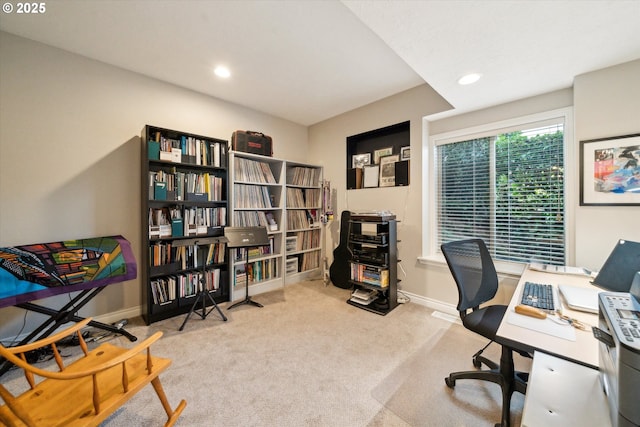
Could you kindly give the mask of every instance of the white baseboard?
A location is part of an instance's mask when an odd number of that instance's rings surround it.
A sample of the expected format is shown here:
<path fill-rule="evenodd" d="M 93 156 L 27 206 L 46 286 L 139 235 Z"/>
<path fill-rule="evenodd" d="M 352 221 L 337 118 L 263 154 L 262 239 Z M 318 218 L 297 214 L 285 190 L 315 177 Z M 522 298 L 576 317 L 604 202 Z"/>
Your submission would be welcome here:
<path fill-rule="evenodd" d="M 113 312 L 98 316 L 92 317 L 96 321 L 109 324 L 114 323 L 122 319 L 129 319 L 143 315 L 142 314 L 142 309 L 141 305 L 136 307 L 132 307 L 125 309 Z"/>
<path fill-rule="evenodd" d="M 408 292 L 403 290 L 402 293 L 408 296 L 412 300 L 410 301 L 431 309 L 435 311 L 439 311 L 453 316 L 459 316 L 458 312 L 455 305 L 450 304 L 446 303 Z"/>

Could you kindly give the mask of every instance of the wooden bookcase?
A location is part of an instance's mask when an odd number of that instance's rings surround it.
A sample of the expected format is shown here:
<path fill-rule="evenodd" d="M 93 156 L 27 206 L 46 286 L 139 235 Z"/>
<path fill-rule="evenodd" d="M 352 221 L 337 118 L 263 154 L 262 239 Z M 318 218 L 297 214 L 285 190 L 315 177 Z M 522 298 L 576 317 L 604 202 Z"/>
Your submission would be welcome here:
<path fill-rule="evenodd" d="M 347 303 L 380 315 L 385 315 L 398 306 L 397 297 L 397 288 L 398 284 L 397 273 L 397 223 L 394 216 L 361 215 L 363 216 L 351 216 L 347 244 L 351 254 L 350 265 L 350 278 L 349 282 L 353 288 L 352 295 Z M 370 301 L 366 303 L 354 296 L 359 293 L 363 295 L 371 296 Z"/>
<path fill-rule="evenodd" d="M 258 248 L 249 248 L 249 286 L 251 295 L 276 289 L 283 286 L 284 280 L 283 253 L 283 238 L 285 230 L 284 198 L 283 187 L 284 161 L 270 157 L 235 151 L 229 151 L 229 200 L 231 225 L 235 227 L 243 227 L 266 226 L 271 245 Z M 245 270 L 245 248 L 229 250 L 232 267 L 230 279 L 231 302 L 245 298 L 245 281 L 247 277 Z"/>
<path fill-rule="evenodd" d="M 268 247 L 250 249 L 249 256 L 250 273 L 249 292 L 253 295 L 280 288 L 285 285 L 321 275 L 322 247 L 321 243 L 323 230 L 320 219 L 322 208 L 322 167 L 265 156 L 235 151 L 229 151 L 229 187 L 230 225 L 235 227 L 266 226 L 271 243 Z M 245 249 L 234 249 L 229 252 L 232 263 L 230 283 L 232 302 L 245 298 Z"/>
<path fill-rule="evenodd" d="M 318 275 L 321 268 L 323 228 L 321 223 L 322 207 L 322 167 L 286 161 L 286 205 L 287 225 L 285 241 L 285 270 L 286 283 L 294 283 Z"/>
<path fill-rule="evenodd" d="M 223 236 L 223 231 L 228 222 L 227 197 L 228 174 L 227 169 L 227 141 L 153 126 L 147 125 L 142 130 L 141 138 L 143 147 L 141 171 L 142 209 L 141 215 L 142 245 L 140 264 L 142 287 L 143 318 L 147 324 L 189 312 L 197 293 L 201 275 L 206 274 L 206 285 L 216 302 L 229 301 L 229 265 L 226 245 Z"/>

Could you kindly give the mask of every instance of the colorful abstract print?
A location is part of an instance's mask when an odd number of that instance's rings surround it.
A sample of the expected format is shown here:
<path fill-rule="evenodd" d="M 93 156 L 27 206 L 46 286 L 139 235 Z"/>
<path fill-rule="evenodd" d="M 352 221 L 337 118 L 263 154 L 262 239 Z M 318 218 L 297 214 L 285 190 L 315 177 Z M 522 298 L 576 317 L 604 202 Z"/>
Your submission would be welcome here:
<path fill-rule="evenodd" d="M 0 307 L 8 306 L 63 293 L 103 286 L 136 278 L 137 271 L 136 264 L 129 242 L 121 236 L 111 236 L 94 238 L 0 248 Z"/>

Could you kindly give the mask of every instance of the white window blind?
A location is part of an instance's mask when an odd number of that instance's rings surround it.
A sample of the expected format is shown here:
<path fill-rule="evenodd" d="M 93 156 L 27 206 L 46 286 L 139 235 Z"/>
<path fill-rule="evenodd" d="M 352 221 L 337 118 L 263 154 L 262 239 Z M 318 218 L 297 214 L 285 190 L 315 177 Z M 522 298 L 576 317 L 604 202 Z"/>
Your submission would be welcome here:
<path fill-rule="evenodd" d="M 565 265 L 564 164 L 564 140 L 563 123 L 550 124 L 545 122 L 475 138 L 449 142 L 436 146 L 437 178 L 437 230 L 438 248 L 442 243 L 467 238 L 483 238 L 495 259 L 516 262 L 538 261 L 558 265 Z"/>

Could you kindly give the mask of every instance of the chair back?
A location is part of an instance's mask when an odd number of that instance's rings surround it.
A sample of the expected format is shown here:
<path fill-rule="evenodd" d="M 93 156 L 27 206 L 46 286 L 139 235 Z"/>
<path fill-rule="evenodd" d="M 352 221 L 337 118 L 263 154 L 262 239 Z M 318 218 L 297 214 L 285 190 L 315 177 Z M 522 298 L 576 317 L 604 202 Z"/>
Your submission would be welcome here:
<path fill-rule="evenodd" d="M 441 248 L 458 288 L 459 300 L 457 307 L 461 317 L 465 316 L 468 309 L 477 309 L 483 303 L 493 298 L 497 292 L 498 284 L 497 273 L 490 254 L 483 240 L 479 239 L 466 239 L 442 244 Z"/>

